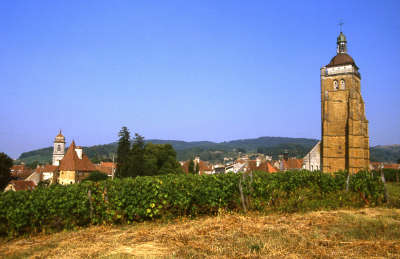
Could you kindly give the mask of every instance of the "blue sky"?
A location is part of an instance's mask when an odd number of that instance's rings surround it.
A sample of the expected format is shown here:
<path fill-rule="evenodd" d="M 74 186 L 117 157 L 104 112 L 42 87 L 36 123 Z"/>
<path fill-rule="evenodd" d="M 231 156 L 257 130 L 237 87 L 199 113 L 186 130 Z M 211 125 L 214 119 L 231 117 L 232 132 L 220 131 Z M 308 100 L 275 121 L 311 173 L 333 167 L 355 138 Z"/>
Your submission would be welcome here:
<path fill-rule="evenodd" d="M 400 54 L 400 1 L 167 1 L 13 1 L 0 1 L 0 152 L 5 152 L 15 158 L 22 152 L 50 146 L 60 127 L 69 142 L 73 139 L 80 145 L 105 144 L 116 140 L 119 129 L 123 126 L 148 138 L 221 141 L 266 136 L 320 138 L 320 89 L 319 68 L 328 63 L 335 54 L 339 19 L 344 21 L 343 31 L 347 37 L 349 54 L 355 59 L 362 76 L 362 94 L 366 104 L 366 115 L 370 122 L 370 144 L 400 144 L 400 84 L 398 79 Z"/>

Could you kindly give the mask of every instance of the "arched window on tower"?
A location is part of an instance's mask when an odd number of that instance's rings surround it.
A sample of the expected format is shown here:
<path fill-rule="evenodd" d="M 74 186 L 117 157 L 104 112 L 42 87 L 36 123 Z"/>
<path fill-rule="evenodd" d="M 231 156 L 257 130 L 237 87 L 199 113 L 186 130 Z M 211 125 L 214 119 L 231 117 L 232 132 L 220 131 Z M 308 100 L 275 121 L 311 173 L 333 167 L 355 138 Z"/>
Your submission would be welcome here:
<path fill-rule="evenodd" d="M 61 145 L 57 145 L 57 152 L 60 152 L 61 150 Z"/>
<path fill-rule="evenodd" d="M 338 82 L 339 81 L 335 80 L 333 82 L 333 90 L 338 90 L 339 89 Z"/>
<path fill-rule="evenodd" d="M 340 82 L 340 89 L 344 90 L 345 88 L 345 81 L 342 79 Z"/>

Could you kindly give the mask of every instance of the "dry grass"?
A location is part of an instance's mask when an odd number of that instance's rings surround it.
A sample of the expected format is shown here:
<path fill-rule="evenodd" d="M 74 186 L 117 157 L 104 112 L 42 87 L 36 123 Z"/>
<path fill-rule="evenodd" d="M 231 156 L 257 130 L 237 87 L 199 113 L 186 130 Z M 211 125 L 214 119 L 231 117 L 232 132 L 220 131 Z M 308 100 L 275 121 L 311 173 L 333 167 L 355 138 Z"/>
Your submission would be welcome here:
<path fill-rule="evenodd" d="M 167 223 L 158 222 L 142 223 L 134 225 L 92 227 L 72 232 L 64 232 L 48 235 L 42 235 L 8 241 L 0 241 L 0 256 L 7 258 L 19 258 L 24 257 L 39 258 L 43 257 L 58 258 L 127 258 L 135 257 L 144 258 L 201 258 L 205 257 L 222 258 L 341 258 L 400 258 L 400 209 L 371 208 L 359 210 L 347 210 L 312 212 L 303 214 L 283 214 L 264 215 L 260 213 L 250 213 L 246 215 L 223 213 L 219 216 L 198 218 L 194 220 L 182 219 Z"/>

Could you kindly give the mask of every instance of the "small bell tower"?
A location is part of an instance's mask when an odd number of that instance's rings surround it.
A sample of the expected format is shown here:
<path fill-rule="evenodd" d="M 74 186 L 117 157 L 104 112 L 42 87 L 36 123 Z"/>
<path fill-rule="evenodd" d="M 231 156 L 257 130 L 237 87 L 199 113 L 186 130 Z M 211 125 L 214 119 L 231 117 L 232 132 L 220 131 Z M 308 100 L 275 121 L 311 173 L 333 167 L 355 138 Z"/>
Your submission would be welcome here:
<path fill-rule="evenodd" d="M 60 130 L 54 141 L 52 165 L 57 166 L 59 166 L 59 161 L 64 157 L 65 151 L 65 137 L 62 135 L 61 130 Z"/>

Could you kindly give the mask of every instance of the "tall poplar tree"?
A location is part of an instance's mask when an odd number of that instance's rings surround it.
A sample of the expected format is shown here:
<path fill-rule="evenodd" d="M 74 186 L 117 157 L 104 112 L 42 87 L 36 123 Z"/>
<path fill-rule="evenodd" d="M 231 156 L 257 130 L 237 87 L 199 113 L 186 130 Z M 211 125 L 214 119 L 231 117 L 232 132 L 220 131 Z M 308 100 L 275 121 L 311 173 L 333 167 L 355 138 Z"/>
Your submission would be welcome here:
<path fill-rule="evenodd" d="M 195 165 L 193 160 L 192 158 L 189 162 L 188 168 L 188 172 L 192 174 L 196 173 L 195 172 L 195 167 L 194 169 Z"/>
<path fill-rule="evenodd" d="M 120 137 L 118 141 L 117 156 L 117 161 L 116 176 L 121 178 L 129 176 L 130 166 L 130 150 L 131 146 L 130 137 L 130 133 L 126 126 L 122 127 L 118 135 Z"/>
<path fill-rule="evenodd" d="M 129 176 L 135 177 L 137 176 L 141 176 L 145 175 L 145 148 L 144 137 L 140 135 L 137 133 L 135 133 L 135 138 L 133 142 L 132 147 L 130 158 L 130 165 Z"/>
<path fill-rule="evenodd" d="M 199 168 L 200 170 L 199 163 L 196 163 L 195 168 L 194 172 L 195 171 L 194 173 L 196 174 L 199 174 Z"/>

